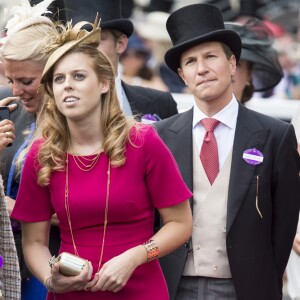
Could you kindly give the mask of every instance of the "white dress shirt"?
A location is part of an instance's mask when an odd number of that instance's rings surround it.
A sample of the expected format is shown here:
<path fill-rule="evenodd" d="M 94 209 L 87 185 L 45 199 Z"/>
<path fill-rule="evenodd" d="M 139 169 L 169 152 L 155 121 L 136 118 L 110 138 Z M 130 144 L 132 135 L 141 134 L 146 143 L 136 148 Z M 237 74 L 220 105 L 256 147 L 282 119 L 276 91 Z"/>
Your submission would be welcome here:
<path fill-rule="evenodd" d="M 120 75 L 117 75 L 115 79 L 115 83 L 116 91 L 120 105 L 121 108 L 124 112 L 126 116 L 131 116 L 133 115 L 129 102 L 122 86 L 121 77 Z M 118 74 L 120 74 L 119 72 Z"/>
<path fill-rule="evenodd" d="M 238 103 L 235 97 L 233 95 L 231 102 L 220 111 L 211 117 L 221 122 L 215 129 L 214 132 L 218 146 L 219 164 L 220 171 L 227 157 L 233 146 L 235 132 L 238 113 Z M 203 118 L 210 118 L 202 112 L 197 106 L 194 101 L 193 127 L 193 135 L 200 157 L 200 153 L 203 141 L 204 136 L 206 131 L 204 127 L 200 122 Z"/>

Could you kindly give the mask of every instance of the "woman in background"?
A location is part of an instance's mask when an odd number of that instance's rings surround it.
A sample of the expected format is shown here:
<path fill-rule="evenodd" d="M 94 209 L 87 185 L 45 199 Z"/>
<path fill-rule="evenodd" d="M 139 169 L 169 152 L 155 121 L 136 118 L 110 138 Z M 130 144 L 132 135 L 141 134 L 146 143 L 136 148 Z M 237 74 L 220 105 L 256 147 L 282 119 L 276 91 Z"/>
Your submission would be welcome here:
<path fill-rule="evenodd" d="M 13 96 L 5 99 L 5 101 L 18 103 L 18 107 L 11 114 L 11 119 L 14 123 L 16 128 L 16 138 L 11 147 L 7 147 L 2 153 L 1 158 L 1 172 L 3 176 L 6 196 L 5 199 L 9 214 L 13 209 L 19 186 L 21 172 L 17 162 L 21 160 L 22 155 L 31 141 L 36 128 L 36 124 L 41 108 L 43 104 L 44 92 L 40 86 L 40 79 L 49 54 L 43 52 L 42 49 L 46 41 L 50 42 L 49 35 L 51 32 L 56 31 L 54 24 L 49 18 L 41 15 L 47 12 L 47 7 L 51 4 L 53 0 L 46 0 L 32 7 L 24 0 L 20 6 L 10 8 L 11 17 L 8 21 L 6 27 L 7 30 L 6 35 L 1 41 L 0 57 L 3 64 L 5 76 L 8 80 Z M 33 277 L 26 266 L 22 252 L 22 235 L 20 223 L 12 219 L 12 225 L 19 258 L 22 281 L 22 299 L 35 300 L 44 300 L 47 290 L 41 285 L 37 279 Z M 53 254 L 57 254 L 60 242 L 59 229 L 55 224 L 51 229 L 50 248 Z"/>
<path fill-rule="evenodd" d="M 138 35 L 134 34 L 128 39 L 128 45 L 124 53 L 120 57 L 121 68 L 122 74 L 122 79 L 128 84 L 133 85 L 137 85 L 156 89 L 164 91 L 168 91 L 168 87 L 164 83 L 160 77 L 156 74 L 154 69 L 150 66 L 149 61 L 152 55 L 151 51 L 144 42 Z"/>
<path fill-rule="evenodd" d="M 233 92 L 237 99 L 243 104 L 250 100 L 253 96 L 254 92 L 259 92 L 268 91 L 277 85 L 283 76 L 283 73 L 278 58 L 277 53 L 272 46 L 273 40 L 270 32 L 263 22 L 257 19 L 253 18 L 248 20 L 246 24 L 230 23 L 225 23 L 225 28 L 234 31 L 240 35 L 242 43 L 242 48 L 240 60 L 237 66 L 236 72 L 233 78 Z"/>

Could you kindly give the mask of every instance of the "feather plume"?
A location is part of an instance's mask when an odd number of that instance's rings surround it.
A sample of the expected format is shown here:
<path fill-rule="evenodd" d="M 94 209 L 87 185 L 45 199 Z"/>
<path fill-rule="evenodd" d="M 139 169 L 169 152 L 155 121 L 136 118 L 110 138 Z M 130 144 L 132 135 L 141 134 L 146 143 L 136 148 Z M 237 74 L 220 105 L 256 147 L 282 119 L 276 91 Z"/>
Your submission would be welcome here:
<path fill-rule="evenodd" d="M 50 23 L 50 19 L 41 15 L 52 12 L 47 10 L 48 6 L 55 0 L 46 0 L 42 1 L 34 6 L 31 6 L 28 0 L 20 0 L 19 5 L 18 5 L 3 9 L 6 16 L 11 16 L 7 23 L 5 27 L 7 31 L 7 36 L 8 36 L 29 26 L 38 23 Z"/>
<path fill-rule="evenodd" d="M 90 34 L 96 30 L 100 30 L 100 24 L 101 20 L 99 17 L 98 12 L 94 23 L 84 22 L 80 22 L 73 26 L 72 25 L 72 21 L 67 22 L 65 26 L 61 24 L 57 24 L 57 31 L 49 35 L 48 40 L 43 50 L 44 53 L 52 53 L 60 47 L 69 42 L 78 41 L 82 39 L 88 35 L 91 37 L 85 39 L 84 44 L 99 44 L 100 40 L 100 31 L 98 36 Z M 82 27 L 89 25 L 92 27 L 92 31 L 88 31 Z"/>

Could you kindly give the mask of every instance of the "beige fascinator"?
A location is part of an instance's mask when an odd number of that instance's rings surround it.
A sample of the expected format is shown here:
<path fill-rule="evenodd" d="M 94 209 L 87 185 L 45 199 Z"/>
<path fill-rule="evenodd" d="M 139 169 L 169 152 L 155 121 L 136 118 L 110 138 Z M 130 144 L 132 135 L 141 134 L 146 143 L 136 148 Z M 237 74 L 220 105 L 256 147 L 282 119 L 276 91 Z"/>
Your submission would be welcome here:
<path fill-rule="evenodd" d="M 71 21 L 67 23 L 66 27 L 61 26 L 61 32 L 55 37 L 50 37 L 48 40 L 52 42 L 44 48 L 45 53 L 51 53 L 44 68 L 42 76 L 41 83 L 44 83 L 46 77 L 49 71 L 59 59 L 71 49 L 78 45 L 84 44 L 88 44 L 95 45 L 96 48 L 99 44 L 101 39 L 100 21 L 97 13 L 97 15 L 94 24 L 87 22 L 83 21 L 78 23 L 72 27 Z M 87 26 L 85 25 L 92 26 L 92 30 L 88 31 L 82 27 Z"/>
<path fill-rule="evenodd" d="M 47 10 L 48 6 L 55 0 L 46 0 L 42 1 L 34 6 L 31 6 L 28 0 L 20 0 L 20 5 L 10 7 L 4 9 L 4 15 L 12 16 L 7 23 L 5 27 L 6 29 L 6 36 L 0 39 L 0 43 L 3 44 L 5 43 L 7 39 L 15 33 L 20 31 L 30 26 L 37 24 L 47 24 L 52 25 L 52 21 L 47 17 L 42 15 L 52 12 Z"/>

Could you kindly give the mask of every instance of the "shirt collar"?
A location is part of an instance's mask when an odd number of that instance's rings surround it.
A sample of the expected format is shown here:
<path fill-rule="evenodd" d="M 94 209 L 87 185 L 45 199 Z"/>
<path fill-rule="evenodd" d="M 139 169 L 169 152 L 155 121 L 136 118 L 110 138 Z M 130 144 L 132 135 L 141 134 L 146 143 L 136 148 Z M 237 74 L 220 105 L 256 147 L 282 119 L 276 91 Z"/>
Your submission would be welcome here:
<path fill-rule="evenodd" d="M 237 116 L 238 114 L 238 102 L 234 95 L 232 95 L 232 99 L 231 100 L 223 109 L 213 116 L 211 116 L 215 119 L 219 120 L 220 122 L 221 123 L 230 128 L 235 128 Z M 203 113 L 198 107 L 195 103 L 195 101 L 194 100 L 193 121 L 193 128 L 203 119 L 209 117 Z"/>

